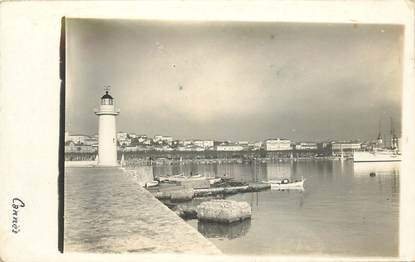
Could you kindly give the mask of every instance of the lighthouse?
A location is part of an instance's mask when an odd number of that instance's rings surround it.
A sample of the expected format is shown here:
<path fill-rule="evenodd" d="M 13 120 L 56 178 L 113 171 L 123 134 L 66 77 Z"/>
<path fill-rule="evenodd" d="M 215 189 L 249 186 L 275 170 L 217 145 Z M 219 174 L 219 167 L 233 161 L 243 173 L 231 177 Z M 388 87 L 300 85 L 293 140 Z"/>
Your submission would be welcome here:
<path fill-rule="evenodd" d="M 102 95 L 99 109 L 94 112 L 99 117 L 98 144 L 98 166 L 118 166 L 117 157 L 117 150 L 116 127 L 116 117 L 120 111 L 115 109 L 114 100 L 112 96 L 106 91 L 105 95 Z"/>

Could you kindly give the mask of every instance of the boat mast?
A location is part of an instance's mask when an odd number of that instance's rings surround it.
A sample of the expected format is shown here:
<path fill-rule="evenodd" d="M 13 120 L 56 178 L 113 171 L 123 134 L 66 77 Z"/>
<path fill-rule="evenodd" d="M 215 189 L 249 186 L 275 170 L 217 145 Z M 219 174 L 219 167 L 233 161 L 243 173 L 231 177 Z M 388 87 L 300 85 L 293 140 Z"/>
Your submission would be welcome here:
<path fill-rule="evenodd" d="M 397 139 L 394 128 L 393 122 L 393 118 L 391 116 L 390 121 L 390 130 L 391 128 L 390 133 L 391 131 L 390 137 L 391 149 L 396 149 L 397 147 Z"/>
<path fill-rule="evenodd" d="M 383 143 L 383 141 L 381 131 L 381 119 L 379 119 L 378 133 L 377 142 L 377 147 L 381 147 Z"/>

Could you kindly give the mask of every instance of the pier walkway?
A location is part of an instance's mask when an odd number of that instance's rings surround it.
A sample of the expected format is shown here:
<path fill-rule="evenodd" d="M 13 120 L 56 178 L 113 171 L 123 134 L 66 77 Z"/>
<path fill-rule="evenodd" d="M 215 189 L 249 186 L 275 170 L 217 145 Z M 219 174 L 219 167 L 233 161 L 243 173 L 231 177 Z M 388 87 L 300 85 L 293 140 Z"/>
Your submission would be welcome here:
<path fill-rule="evenodd" d="M 127 252 L 156 253 L 221 254 L 218 248 L 205 238 L 195 229 L 186 223 L 174 213 L 160 202 L 150 193 L 138 185 L 135 177 L 127 174 L 118 168 L 65 168 L 65 207 L 64 252 L 122 253 Z"/>

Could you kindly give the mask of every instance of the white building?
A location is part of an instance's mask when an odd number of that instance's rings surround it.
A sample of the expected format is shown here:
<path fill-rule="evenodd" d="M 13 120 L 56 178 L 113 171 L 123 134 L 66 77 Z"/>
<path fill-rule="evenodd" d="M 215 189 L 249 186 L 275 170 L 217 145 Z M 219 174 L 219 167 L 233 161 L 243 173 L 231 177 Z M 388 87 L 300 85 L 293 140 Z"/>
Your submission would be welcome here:
<path fill-rule="evenodd" d="M 195 140 L 194 139 L 193 144 L 197 146 L 202 147 L 205 149 L 209 148 L 214 146 L 214 141 L 212 140 Z"/>
<path fill-rule="evenodd" d="M 145 145 L 151 145 L 151 139 L 144 139 L 144 141 L 143 139 L 141 143 Z"/>
<path fill-rule="evenodd" d="M 139 148 L 141 147 L 137 146 L 127 146 L 122 150 L 125 152 L 134 152 L 139 151 Z"/>
<path fill-rule="evenodd" d="M 80 134 L 74 135 L 65 134 L 65 142 L 70 141 L 74 142 L 76 144 L 85 144 L 85 141 L 90 138 L 89 136 Z"/>
<path fill-rule="evenodd" d="M 295 145 L 295 149 L 298 150 L 317 150 L 317 143 L 313 142 L 300 142 Z"/>
<path fill-rule="evenodd" d="M 163 141 L 167 143 L 168 145 L 172 145 L 174 139 L 172 138 L 174 137 L 169 136 L 165 136 L 163 139 Z"/>
<path fill-rule="evenodd" d="M 253 148 L 256 150 L 258 150 L 262 148 L 263 144 L 263 142 L 261 141 L 257 142 L 256 141 L 253 145 Z"/>
<path fill-rule="evenodd" d="M 178 151 L 190 151 L 190 149 L 184 146 L 179 146 L 175 149 Z"/>
<path fill-rule="evenodd" d="M 153 141 L 157 143 L 164 142 L 170 145 L 172 144 L 173 140 L 174 139 L 170 136 L 155 135 L 153 139 Z"/>
<path fill-rule="evenodd" d="M 117 140 L 125 140 L 129 138 L 127 137 L 129 137 L 127 132 L 118 132 L 117 135 Z"/>
<path fill-rule="evenodd" d="M 279 138 L 275 139 L 269 139 L 264 142 L 264 146 L 266 151 L 277 151 L 292 150 L 291 141 L 287 139 L 282 139 Z"/>
<path fill-rule="evenodd" d="M 92 153 L 96 152 L 96 147 L 91 146 L 87 145 L 76 145 L 70 144 L 72 145 L 66 145 L 64 148 L 65 153 Z"/>
<path fill-rule="evenodd" d="M 168 146 L 158 146 L 154 148 L 156 149 L 154 150 L 159 151 L 172 151 L 173 149 Z"/>
<path fill-rule="evenodd" d="M 193 141 L 189 140 L 184 140 L 180 142 L 185 146 L 187 146 L 193 144 Z"/>
<path fill-rule="evenodd" d="M 108 94 L 107 90 L 105 95 L 101 97 L 101 101 L 99 109 L 94 113 L 99 116 L 98 145 L 98 166 L 118 166 L 117 157 L 117 146 L 116 123 L 116 117 L 120 111 L 115 109 L 113 98 Z"/>
<path fill-rule="evenodd" d="M 144 141 L 148 141 L 149 140 L 147 136 L 145 135 L 139 135 L 138 138 L 137 137 L 139 143 L 143 143 Z"/>
<path fill-rule="evenodd" d="M 117 135 L 117 141 L 118 141 L 120 145 L 125 146 L 129 146 L 131 143 L 131 139 L 128 133 L 126 132 L 118 132 Z"/>
<path fill-rule="evenodd" d="M 331 142 L 332 150 L 340 150 L 338 151 L 345 150 L 360 150 L 362 145 L 362 143 L 356 142 Z"/>
<path fill-rule="evenodd" d="M 97 146 L 98 146 L 98 139 L 94 138 L 87 138 L 86 140 L 85 138 L 84 145 Z"/>
<path fill-rule="evenodd" d="M 200 146 L 195 145 L 186 146 L 191 149 L 189 150 L 192 151 L 200 152 L 205 150 L 205 148 Z"/>
<path fill-rule="evenodd" d="M 243 150 L 243 146 L 234 144 L 220 144 L 215 147 L 216 151 L 241 151 Z"/>

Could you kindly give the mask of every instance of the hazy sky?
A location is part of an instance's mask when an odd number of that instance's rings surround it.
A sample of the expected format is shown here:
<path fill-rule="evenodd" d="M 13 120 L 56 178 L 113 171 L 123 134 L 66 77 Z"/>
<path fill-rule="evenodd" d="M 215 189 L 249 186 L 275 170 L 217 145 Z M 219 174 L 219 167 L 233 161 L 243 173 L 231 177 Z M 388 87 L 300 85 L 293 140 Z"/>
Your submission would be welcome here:
<path fill-rule="evenodd" d="M 384 135 L 389 132 L 389 118 L 393 117 L 396 129 L 400 132 L 401 110 L 401 59 L 403 31 L 401 27 L 388 25 L 364 25 L 216 22 L 172 22 L 120 20 L 69 20 L 67 24 L 67 45 L 66 128 L 70 133 L 97 134 L 98 118 L 94 113 L 104 92 L 104 85 L 112 85 L 111 92 L 121 112 L 117 119 L 117 130 L 150 135 L 161 134 L 181 138 L 248 140 L 252 141 L 275 137 L 315 141 L 330 139 L 372 139 L 376 137 L 380 118 Z"/>

